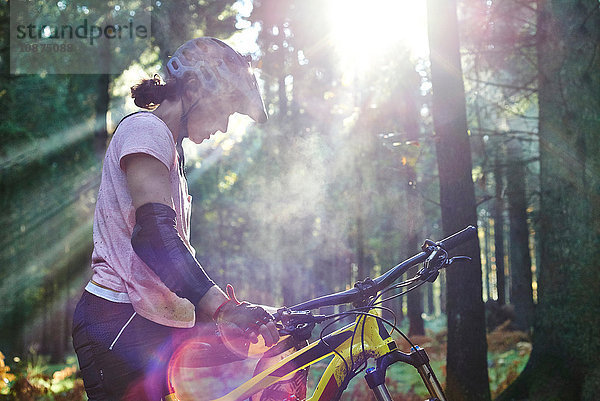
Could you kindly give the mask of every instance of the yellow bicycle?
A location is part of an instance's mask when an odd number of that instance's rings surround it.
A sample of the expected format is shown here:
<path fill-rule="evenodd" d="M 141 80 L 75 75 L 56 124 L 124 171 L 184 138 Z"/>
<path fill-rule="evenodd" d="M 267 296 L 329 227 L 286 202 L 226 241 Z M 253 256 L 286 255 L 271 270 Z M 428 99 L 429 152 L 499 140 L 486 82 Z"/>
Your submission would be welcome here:
<path fill-rule="evenodd" d="M 276 314 L 282 340 L 264 355 L 275 355 L 304 343 L 302 347 L 276 363 L 255 374 L 252 378 L 215 401 L 232 401 L 250 399 L 292 401 L 304 399 L 311 401 L 326 401 L 339 399 L 351 379 L 364 371 L 366 382 L 378 401 L 392 400 L 385 383 L 387 367 L 397 362 L 403 362 L 416 368 L 430 395 L 429 401 L 446 401 L 444 392 L 430 365 L 426 351 L 413 343 L 391 322 L 382 317 L 382 302 L 405 294 L 426 282 L 434 282 L 441 269 L 460 259 L 471 259 L 463 256 L 449 257 L 448 251 L 461 243 L 476 238 L 476 227 L 471 226 L 443 240 L 436 242 L 426 240 L 420 253 L 397 265 L 378 278 L 361 280 L 351 289 L 341 292 L 327 295 L 289 307 L 279 309 Z M 311 365 L 331 356 L 333 357 L 321 377 L 311 397 L 305 398 L 305 394 L 284 394 L 277 398 L 257 398 L 253 396 L 281 381 L 291 380 Z M 310 311 L 323 307 L 342 304 L 353 304 L 353 308 L 341 313 L 329 315 L 314 314 Z M 400 352 L 387 327 L 399 332 L 411 345 L 410 353 Z M 324 336 L 325 328 L 342 318 L 355 315 L 355 322 Z M 410 268 L 422 262 L 423 266 L 414 277 L 398 284 L 393 283 Z M 329 322 L 321 332 L 318 340 L 306 345 L 315 324 Z M 400 293 L 384 298 L 385 294 L 394 289 L 407 287 Z M 176 392 L 166 399 L 178 400 Z"/>

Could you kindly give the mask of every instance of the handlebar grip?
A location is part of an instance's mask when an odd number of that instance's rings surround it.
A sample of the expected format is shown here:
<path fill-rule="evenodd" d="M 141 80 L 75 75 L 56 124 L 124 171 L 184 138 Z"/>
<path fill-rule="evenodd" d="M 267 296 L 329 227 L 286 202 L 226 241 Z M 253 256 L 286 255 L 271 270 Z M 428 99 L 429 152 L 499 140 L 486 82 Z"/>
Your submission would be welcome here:
<path fill-rule="evenodd" d="M 477 237 L 477 228 L 471 225 L 464 229 L 448 237 L 437 242 L 439 246 L 446 250 L 452 249 L 464 242 L 466 242 Z"/>

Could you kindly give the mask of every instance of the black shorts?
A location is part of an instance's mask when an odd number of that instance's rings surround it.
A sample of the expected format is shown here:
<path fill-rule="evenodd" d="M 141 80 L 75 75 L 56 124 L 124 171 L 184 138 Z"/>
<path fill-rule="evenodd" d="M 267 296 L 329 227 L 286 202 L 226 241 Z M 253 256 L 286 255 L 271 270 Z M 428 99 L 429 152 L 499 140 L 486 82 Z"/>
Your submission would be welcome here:
<path fill-rule="evenodd" d="M 109 400 L 132 400 L 139 401 L 148 400 L 157 401 L 169 394 L 168 375 L 169 362 L 176 349 L 191 338 L 198 344 L 217 343 L 214 324 L 197 325 L 189 329 L 172 328 L 152 322 L 135 313 L 131 304 L 117 303 L 109 301 L 84 291 L 75 311 L 73 322 L 73 343 L 78 359 L 87 395 L 90 401 Z M 220 364 L 231 362 L 239 358 L 229 354 L 214 355 L 214 346 L 211 355 Z"/>

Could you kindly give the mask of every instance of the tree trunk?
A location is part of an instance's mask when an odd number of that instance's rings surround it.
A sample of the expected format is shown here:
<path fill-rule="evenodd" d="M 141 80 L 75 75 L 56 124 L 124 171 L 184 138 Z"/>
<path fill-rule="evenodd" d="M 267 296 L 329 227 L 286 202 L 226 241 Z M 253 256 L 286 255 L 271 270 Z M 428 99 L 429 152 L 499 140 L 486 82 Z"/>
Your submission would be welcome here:
<path fill-rule="evenodd" d="M 425 331 L 424 322 L 422 317 L 423 309 L 423 290 L 422 292 L 423 285 L 407 294 L 407 314 L 409 321 L 409 336 L 420 335 L 425 335 Z M 418 230 L 414 230 L 409 233 L 409 236 L 406 242 L 409 249 L 418 249 L 419 245 L 419 238 L 417 235 Z M 408 275 L 412 277 L 412 272 Z"/>
<path fill-rule="evenodd" d="M 499 158 L 497 157 L 495 162 L 496 164 L 494 169 L 495 191 L 495 200 L 493 213 L 494 225 L 495 262 L 496 266 L 496 283 L 498 302 L 500 306 L 505 305 L 506 301 L 505 284 L 504 245 L 504 226 L 503 211 L 504 209 L 502 196 L 503 188 L 503 182 L 502 169 Z"/>
<path fill-rule="evenodd" d="M 531 261 L 529 245 L 529 229 L 527 219 L 527 207 L 525 177 L 525 170 L 522 158 L 521 146 L 516 139 L 508 142 L 507 151 L 508 160 L 507 175 L 507 182 L 511 184 L 507 186 L 507 198 L 509 206 L 509 219 L 511 294 L 511 300 L 515 310 L 515 317 L 514 324 L 520 331 L 529 332 L 532 326 L 534 309 L 532 283 Z"/>
<path fill-rule="evenodd" d="M 434 295 L 434 289 L 433 285 L 428 285 L 430 286 L 426 286 L 426 293 L 427 305 L 426 312 L 429 316 L 433 316 L 437 313 L 435 312 Z"/>
<path fill-rule="evenodd" d="M 458 26 L 455 0 L 427 0 L 433 95 L 432 99 L 434 127 L 436 136 L 436 150 L 438 162 L 443 232 L 447 235 L 459 230 L 470 224 L 476 225 L 477 219 L 474 187 L 471 174 L 472 166 L 469 139 L 467 133 L 465 98 L 459 49 Z M 487 369 L 487 351 L 484 304 L 482 298 L 482 278 L 479 243 L 475 239 L 456 248 L 456 253 L 471 256 L 472 262 L 453 265 L 447 272 L 447 310 L 448 322 L 447 389 L 448 398 L 454 401 L 472 400 L 481 401 L 490 399 Z"/>
<path fill-rule="evenodd" d="M 417 174 L 414 162 L 403 162 L 404 178 L 403 186 L 406 192 L 406 212 L 408 231 L 408 237 L 406 243 L 410 255 L 413 250 L 419 249 L 422 235 L 423 216 L 422 211 L 422 200 L 417 188 Z M 406 72 L 407 79 L 398 92 L 402 108 L 403 126 L 408 142 L 419 142 L 420 130 L 419 123 L 420 115 L 417 96 L 418 90 L 417 84 L 420 80 L 416 74 L 412 65 L 406 64 L 400 68 Z M 423 318 L 423 296 L 425 287 L 431 288 L 431 284 L 427 284 L 407 293 L 407 315 L 409 319 L 409 336 L 416 335 L 425 335 L 425 330 Z"/>
<path fill-rule="evenodd" d="M 447 292 L 446 277 L 445 271 L 442 271 L 438 279 L 440 286 L 440 296 L 439 300 L 440 304 L 440 310 L 441 314 L 446 315 L 447 296 Z"/>
<path fill-rule="evenodd" d="M 362 208 L 360 204 L 360 198 L 358 201 L 356 223 L 356 227 L 355 248 L 357 260 L 357 281 L 365 279 L 368 275 L 369 270 L 366 264 L 365 251 L 364 226 L 362 216 Z"/>
<path fill-rule="evenodd" d="M 540 251 L 538 285 L 538 304 L 535 312 L 533 350 L 527 366 L 516 382 L 501 395 L 500 400 L 596 400 L 600 391 L 600 367 L 597 362 L 600 351 L 600 313 L 600 195 L 600 143 L 597 136 L 600 131 L 600 72 L 598 67 L 600 14 L 597 0 L 584 0 L 576 2 L 552 2 L 548 0 L 538 0 L 537 44 L 539 79 L 540 184 L 541 188 L 539 230 Z"/>
<path fill-rule="evenodd" d="M 486 211 L 485 215 L 481 217 L 482 227 L 484 238 L 483 249 L 483 253 L 485 262 L 482 266 L 483 276 L 483 281 L 486 293 L 486 300 L 492 300 L 492 294 L 490 276 L 490 256 L 489 258 L 490 250 L 490 224 L 489 213 Z"/>

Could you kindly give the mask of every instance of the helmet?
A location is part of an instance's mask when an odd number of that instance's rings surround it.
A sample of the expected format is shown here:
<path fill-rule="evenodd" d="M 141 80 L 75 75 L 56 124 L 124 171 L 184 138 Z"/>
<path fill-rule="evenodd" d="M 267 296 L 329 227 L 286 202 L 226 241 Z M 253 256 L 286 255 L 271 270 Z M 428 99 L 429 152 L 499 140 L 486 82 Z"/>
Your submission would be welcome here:
<path fill-rule="evenodd" d="M 249 116 L 259 123 L 267 120 L 267 116 L 262 98 L 260 94 L 256 80 L 251 68 L 249 57 L 245 57 L 220 40 L 210 37 L 202 37 L 187 41 L 177 49 L 167 63 L 167 69 L 170 76 L 179 79 L 188 71 L 193 71 L 204 89 L 214 96 L 229 96 L 234 95 L 240 101 L 236 111 Z"/>

